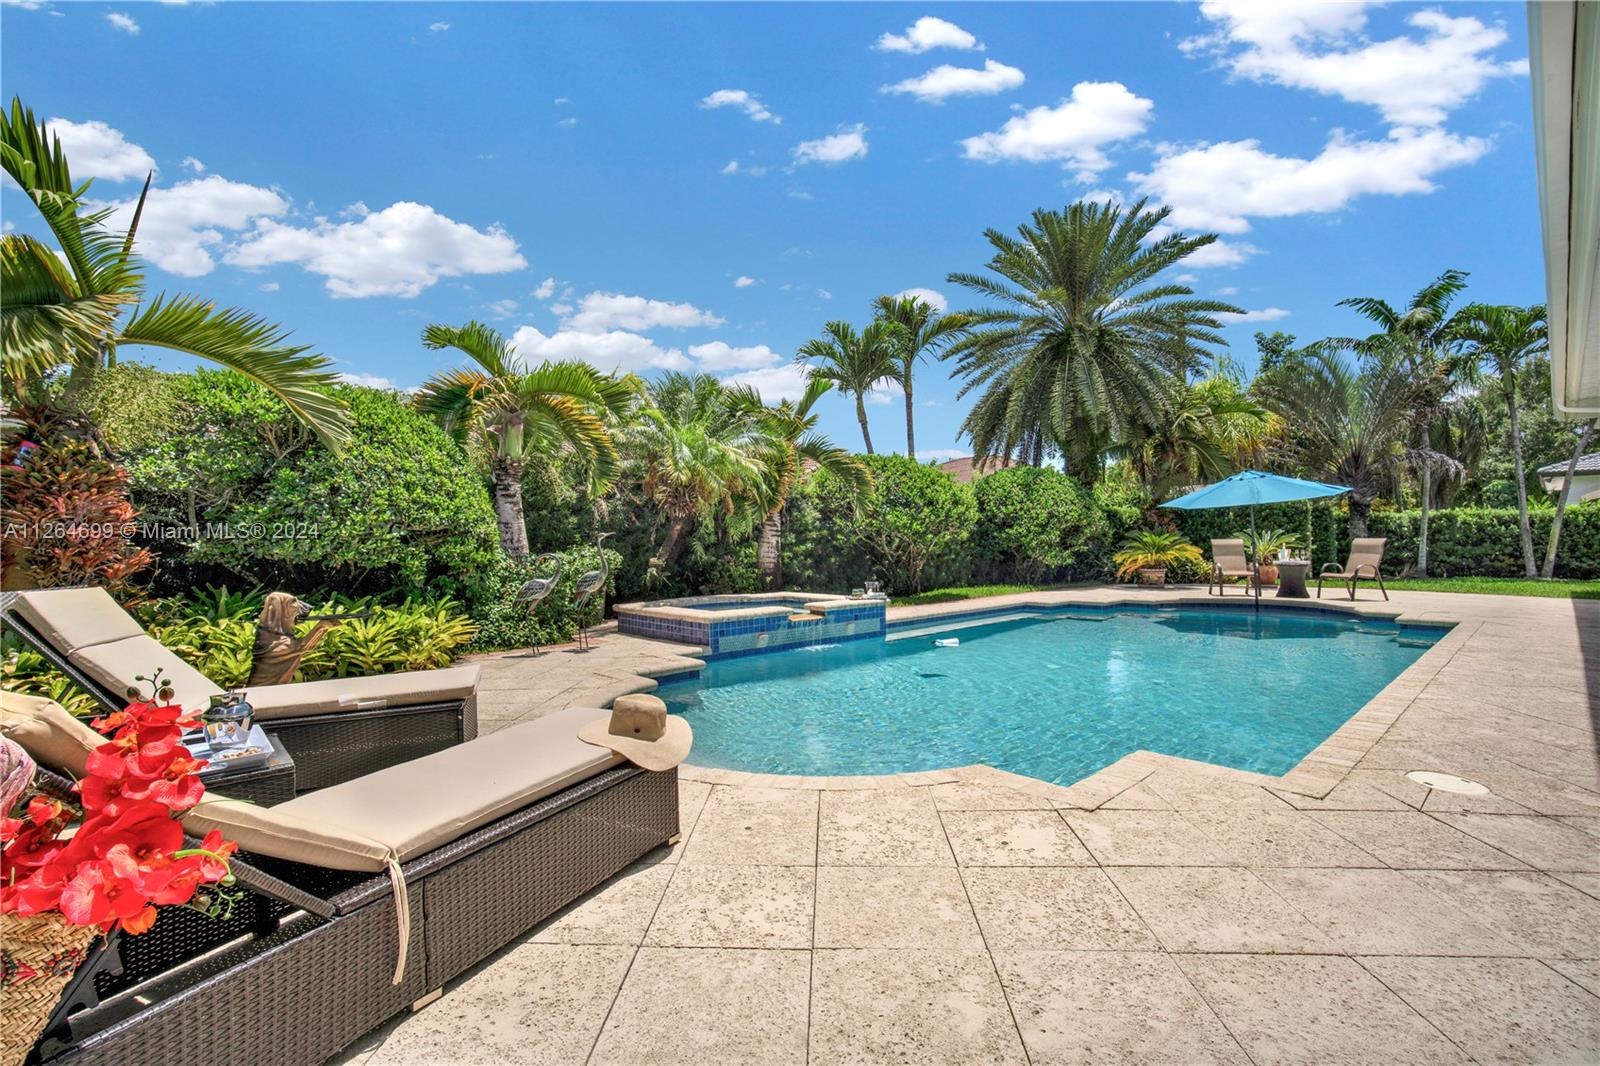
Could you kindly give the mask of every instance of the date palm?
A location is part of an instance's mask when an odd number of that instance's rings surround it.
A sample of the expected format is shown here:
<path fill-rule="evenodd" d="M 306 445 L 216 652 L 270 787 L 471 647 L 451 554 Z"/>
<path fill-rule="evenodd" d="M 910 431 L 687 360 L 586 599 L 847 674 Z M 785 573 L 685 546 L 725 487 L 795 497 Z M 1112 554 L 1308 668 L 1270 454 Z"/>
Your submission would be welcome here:
<path fill-rule="evenodd" d="M 915 459 L 913 379 L 915 365 L 926 354 L 937 354 L 966 332 L 970 323 L 966 316 L 959 313 L 941 314 L 925 300 L 911 295 L 901 296 L 881 296 L 874 302 L 877 318 L 896 324 L 898 328 L 894 338 L 893 357 L 898 370 L 897 378 L 903 389 L 906 421 L 907 455 Z"/>
<path fill-rule="evenodd" d="M 1506 405 L 1517 495 L 1521 545 L 1526 576 L 1531 579 L 1538 576 L 1528 509 L 1526 479 L 1517 400 L 1518 376 L 1530 359 L 1549 350 L 1545 307 L 1541 305 L 1526 307 L 1473 304 L 1462 309 L 1453 328 L 1454 337 L 1466 345 L 1468 353 L 1479 367 L 1497 375 Z"/>
<path fill-rule="evenodd" d="M 1170 209 L 1147 210 L 1143 199 L 1127 208 L 1079 201 L 1062 211 L 1037 210 L 1015 237 L 990 229 L 985 235 L 994 250 L 987 275 L 952 273 L 948 279 L 994 302 L 994 306 L 968 312 L 973 330 L 946 350 L 965 382 L 959 394 L 981 393 L 962 427 L 979 457 L 1018 457 L 1037 466 L 1051 447 L 1066 455 L 1069 471 L 1087 484 L 1098 478 L 1103 452 L 1113 440 L 1126 440 L 1133 426 L 1158 424 L 1168 382 L 1185 378 L 1206 356 L 1205 344 L 1222 345 L 1219 314 L 1240 312 L 1234 305 L 1195 297 L 1187 286 L 1162 280 L 1161 274 L 1217 237 L 1162 233 Z"/>
<path fill-rule="evenodd" d="M 348 439 L 350 420 L 346 407 L 327 390 L 337 380 L 327 360 L 306 346 L 287 343 L 288 331 L 240 308 L 220 308 L 203 296 L 159 294 L 147 300 L 142 267 L 134 251 L 137 228 L 150 185 L 148 178 L 125 234 L 107 228 L 111 209 L 84 210 L 91 181 L 75 184 L 59 140 L 15 98 L 8 115 L 0 111 L 0 164 L 34 204 L 60 250 L 30 235 L 9 233 L 0 238 L 0 345 L 7 398 L 16 399 L 31 393 L 46 376 L 67 369 L 61 405 L 73 412 L 100 368 L 114 363 L 120 346 L 143 345 L 188 353 L 241 373 L 267 387 L 329 446 L 336 448 Z"/>
<path fill-rule="evenodd" d="M 824 336 L 804 343 L 797 355 L 797 362 L 808 365 L 808 378 L 830 382 L 854 399 L 857 418 L 862 432 L 865 450 L 868 455 L 874 454 L 865 404 L 866 395 L 880 384 L 898 377 L 895 354 L 899 326 L 881 319 L 871 323 L 858 333 L 848 322 L 830 321 L 824 326 Z"/>
<path fill-rule="evenodd" d="M 527 559 L 529 548 L 523 508 L 522 481 L 527 462 L 534 455 L 565 454 L 575 457 L 588 473 L 592 488 L 602 489 L 617 479 L 619 462 L 608 422 L 626 413 L 635 394 L 631 385 L 580 362 L 547 362 L 530 369 L 523 365 L 501 332 L 471 320 L 463 326 L 429 325 L 423 330 L 422 344 L 431 350 L 453 348 L 467 355 L 476 365 L 437 374 L 420 389 L 414 401 L 417 408 L 434 419 L 459 442 L 477 444 L 487 457 L 499 535 L 504 552 L 519 562 Z"/>

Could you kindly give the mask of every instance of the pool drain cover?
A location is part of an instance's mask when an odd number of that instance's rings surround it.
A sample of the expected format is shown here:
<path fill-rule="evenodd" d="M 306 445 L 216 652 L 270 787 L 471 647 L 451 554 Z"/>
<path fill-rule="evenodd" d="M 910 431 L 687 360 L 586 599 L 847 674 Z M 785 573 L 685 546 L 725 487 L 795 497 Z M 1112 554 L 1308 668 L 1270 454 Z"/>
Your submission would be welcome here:
<path fill-rule="evenodd" d="M 1449 774 L 1435 772 L 1413 771 L 1406 775 L 1408 779 L 1433 789 L 1468 795 L 1489 795 L 1490 789 L 1480 783 Z"/>

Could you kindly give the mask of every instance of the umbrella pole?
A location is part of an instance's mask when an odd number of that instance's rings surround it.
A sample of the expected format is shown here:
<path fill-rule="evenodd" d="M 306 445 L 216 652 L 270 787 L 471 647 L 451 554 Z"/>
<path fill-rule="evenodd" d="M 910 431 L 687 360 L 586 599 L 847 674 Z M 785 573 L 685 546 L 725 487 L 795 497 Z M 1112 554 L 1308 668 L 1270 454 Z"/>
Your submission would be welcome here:
<path fill-rule="evenodd" d="M 1250 508 L 1250 540 L 1251 562 L 1254 576 L 1255 610 L 1259 614 L 1261 593 L 1261 573 L 1258 555 L 1255 514 L 1255 507 L 1253 503 Z"/>

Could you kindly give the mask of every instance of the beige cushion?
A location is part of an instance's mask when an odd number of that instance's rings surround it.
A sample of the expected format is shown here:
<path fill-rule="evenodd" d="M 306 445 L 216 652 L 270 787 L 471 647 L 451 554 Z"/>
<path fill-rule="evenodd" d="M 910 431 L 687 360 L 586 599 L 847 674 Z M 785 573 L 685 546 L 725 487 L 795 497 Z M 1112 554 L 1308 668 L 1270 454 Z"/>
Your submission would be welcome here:
<path fill-rule="evenodd" d="M 283 805 L 269 808 L 215 796 L 207 796 L 184 816 L 183 825 L 186 832 L 202 838 L 210 830 L 219 830 L 225 839 L 234 841 L 245 851 L 332 869 L 361 871 L 384 870 L 390 851 L 384 844 L 339 825 L 331 825 L 289 813 Z"/>
<path fill-rule="evenodd" d="M 82 648 L 73 654 L 72 659 L 79 668 L 119 696 L 136 683 L 143 697 L 151 695 L 148 682 L 134 682 L 135 675 L 151 676 L 158 667 L 173 688 L 175 702 L 191 713 L 203 712 L 208 706 L 210 697 L 224 691 L 174 653 L 150 636 L 141 635 Z"/>
<path fill-rule="evenodd" d="M 247 696 L 257 718 L 261 720 L 340 711 L 405 706 L 464 700 L 472 695 L 477 685 L 480 669 L 477 663 L 436 670 L 404 672 L 372 676 L 293 683 L 247 689 Z"/>
<path fill-rule="evenodd" d="M 0 690 L 0 732 L 23 748 L 36 763 L 56 773 L 78 779 L 84 777 L 86 758 L 93 750 L 106 742 L 106 738 L 67 711 L 58 703 L 47 698 Z"/>
<path fill-rule="evenodd" d="M 587 744 L 576 737 L 578 729 L 593 719 L 609 717 L 609 712 L 590 708 L 571 708 L 423 757 L 296 798 L 272 808 L 272 812 L 318 825 L 350 827 L 392 848 L 402 861 L 438 848 L 481 826 L 625 761 L 611 750 Z"/>
<path fill-rule="evenodd" d="M 145 630 L 102 588 L 28 590 L 17 595 L 14 610 L 62 654 L 69 654 L 81 648 L 142 635 Z"/>

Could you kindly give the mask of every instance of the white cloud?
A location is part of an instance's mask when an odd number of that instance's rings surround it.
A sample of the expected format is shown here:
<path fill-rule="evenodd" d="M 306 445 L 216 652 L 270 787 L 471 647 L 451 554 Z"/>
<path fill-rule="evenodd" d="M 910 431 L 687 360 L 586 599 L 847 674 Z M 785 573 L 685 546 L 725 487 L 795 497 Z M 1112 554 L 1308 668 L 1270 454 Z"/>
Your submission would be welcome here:
<path fill-rule="evenodd" d="M 740 372 L 722 379 L 725 384 L 751 386 L 758 392 L 765 403 L 772 404 L 786 399 L 796 400 L 803 396 L 808 383 L 807 371 L 804 366 L 791 362 L 783 364 Z"/>
<path fill-rule="evenodd" d="M 0 6 L 6 6 L 15 7 L 21 10 L 33 11 L 48 10 L 51 6 L 48 0 L 0 0 Z"/>
<path fill-rule="evenodd" d="M 720 340 L 707 343 L 690 346 L 687 353 L 696 359 L 702 368 L 708 371 L 737 370 L 746 370 L 772 366 L 782 361 L 782 357 L 766 345 L 734 347 Z"/>
<path fill-rule="evenodd" d="M 451 25 L 450 23 L 442 21 L 438 21 L 430 24 L 428 28 L 430 33 L 441 33 L 449 30 Z"/>
<path fill-rule="evenodd" d="M 554 293 L 558 284 L 556 277 L 551 276 L 545 278 L 532 293 L 535 298 L 542 301 L 548 300 Z"/>
<path fill-rule="evenodd" d="M 1172 280 L 1178 283 L 1187 284 L 1191 284 L 1199 281 L 1198 275 L 1191 273 L 1181 273 L 1174 276 Z"/>
<path fill-rule="evenodd" d="M 1279 320 L 1289 316 L 1291 312 L 1286 309 L 1275 307 L 1269 307 L 1263 309 L 1246 311 L 1242 313 L 1224 312 L 1218 313 L 1215 317 L 1226 324 L 1269 322 Z"/>
<path fill-rule="evenodd" d="M 249 268 L 281 263 L 299 263 L 308 271 L 325 276 L 328 292 L 339 297 L 365 297 L 383 295 L 414 297 L 443 277 L 503 273 L 527 267 L 515 240 L 497 224 L 481 230 L 446 217 L 427 205 L 402 200 L 351 222 L 336 223 L 321 217 L 309 227 L 296 227 L 261 218 L 242 244 L 228 256 L 228 262 Z"/>
<path fill-rule="evenodd" d="M 1261 149 L 1257 140 L 1223 142 L 1186 148 L 1165 145 L 1149 173 L 1128 176 L 1144 192 L 1173 208 L 1172 225 L 1183 228 L 1238 234 L 1250 230 L 1249 217 L 1277 217 L 1337 211 L 1361 195 L 1407 195 L 1434 191 L 1431 174 L 1477 160 L 1491 147 L 1485 139 L 1459 136 L 1440 129 L 1396 128 L 1383 140 L 1357 140 L 1335 129 L 1319 155 L 1309 159 L 1274 155 Z"/>
<path fill-rule="evenodd" d="M 1376 108 L 1390 124 L 1408 126 L 1437 126 L 1445 121 L 1449 112 L 1474 97 L 1490 79 L 1527 74 L 1527 59 L 1501 61 L 1488 55 L 1509 39 L 1503 26 L 1490 26 L 1473 17 L 1450 17 L 1437 10 L 1414 11 L 1405 21 L 1419 33 L 1375 42 L 1364 35 L 1367 4 L 1252 3 L 1247 0 L 1209 0 L 1200 7 L 1202 15 L 1218 25 L 1217 33 L 1181 42 L 1186 54 L 1217 54 L 1227 69 L 1239 76 L 1317 92 Z"/>
<path fill-rule="evenodd" d="M 571 101 L 569 97 L 563 96 L 553 98 L 553 106 L 561 106 L 569 104 Z"/>
<path fill-rule="evenodd" d="M 753 121 L 781 124 L 782 119 L 764 106 L 754 94 L 742 89 L 721 89 L 711 93 L 700 101 L 700 107 L 706 109 L 733 107 L 742 111 Z"/>
<path fill-rule="evenodd" d="M 205 172 L 207 168 L 203 162 L 194 156 L 187 156 L 181 161 L 180 166 L 196 174 L 200 174 Z"/>
<path fill-rule="evenodd" d="M 143 177 L 156 166 L 153 158 L 140 146 L 127 141 L 120 131 L 103 122 L 94 120 L 78 123 L 60 117 L 49 119 L 46 124 L 51 133 L 59 138 L 75 179 L 94 178 L 117 182 Z"/>
<path fill-rule="evenodd" d="M 569 116 L 558 121 L 557 126 L 563 128 L 569 128 L 574 127 L 579 124 L 579 119 L 574 116 Z"/>
<path fill-rule="evenodd" d="M 916 458 L 925 462 L 934 461 L 941 463 L 947 462 L 955 459 L 969 457 L 972 453 L 968 450 L 953 448 L 939 448 L 937 449 L 919 449 L 916 453 Z"/>
<path fill-rule="evenodd" d="M 744 275 L 739 275 L 733 283 L 735 288 L 745 288 L 750 287 L 758 283 L 758 280 L 752 277 Z"/>
<path fill-rule="evenodd" d="M 801 142 L 792 149 L 792 155 L 796 165 L 816 162 L 830 165 L 867 156 L 869 146 L 865 136 L 867 128 L 864 124 L 858 123 L 852 126 L 841 126 L 838 133 L 818 139 Z"/>
<path fill-rule="evenodd" d="M 1119 203 L 1122 198 L 1120 194 L 1110 189 L 1093 189 L 1079 195 L 1078 199 L 1081 201 L 1095 203 L 1102 205 L 1109 205 Z"/>
<path fill-rule="evenodd" d="M 833 300 L 833 294 L 828 290 L 821 288 L 817 288 L 815 291 L 818 297 L 824 300 Z"/>
<path fill-rule="evenodd" d="M 1195 269 L 1238 266 L 1250 258 L 1260 253 L 1260 248 L 1248 242 L 1226 241 L 1220 239 L 1202 247 L 1183 258 L 1182 262 L 1185 266 Z"/>
<path fill-rule="evenodd" d="M 1054 107 L 1040 106 L 1009 119 L 1000 129 L 962 140 L 966 157 L 987 162 L 1018 160 L 1033 162 L 1058 161 L 1073 167 L 1086 181 L 1109 164 L 1101 149 L 1106 145 L 1136 135 L 1145 129 L 1153 109 L 1153 101 L 1137 96 L 1118 82 L 1080 82 L 1073 87 L 1071 96 Z"/>
<path fill-rule="evenodd" d="M 604 372 L 620 371 L 643 371 L 655 369 L 686 369 L 691 365 L 679 349 L 662 349 L 648 338 L 626 331 L 580 332 L 565 329 L 548 336 L 532 326 L 521 326 L 509 339 L 514 352 L 527 363 L 536 364 L 546 361 L 578 360 L 586 362 Z"/>
<path fill-rule="evenodd" d="M 816 196 L 807 190 L 791 189 L 786 192 L 787 197 L 801 201 L 806 202 L 814 201 Z"/>
<path fill-rule="evenodd" d="M 895 294 L 895 298 L 914 297 L 929 305 L 938 313 L 942 314 L 949 309 L 948 299 L 940 292 L 928 288 L 912 287 L 901 291 Z"/>
<path fill-rule="evenodd" d="M 939 48 L 982 51 L 984 47 L 973 34 L 948 21 L 933 16 L 924 16 L 919 18 L 900 35 L 886 33 L 880 36 L 874 46 L 876 50 L 914 54 L 918 54 Z"/>
<path fill-rule="evenodd" d="M 550 305 L 551 312 L 559 317 L 563 317 L 572 313 L 573 309 L 570 304 L 563 302 L 558 302 Z"/>
<path fill-rule="evenodd" d="M 766 167 L 754 165 L 742 165 L 736 160 L 730 160 L 719 172 L 724 175 L 744 174 L 755 177 L 763 176 L 768 172 Z"/>
<path fill-rule="evenodd" d="M 258 286 L 258 291 L 265 293 L 279 292 L 280 286 L 278 282 L 272 281 L 263 283 Z"/>
<path fill-rule="evenodd" d="M 900 383 L 892 380 L 887 380 L 876 385 L 866 393 L 865 398 L 866 403 L 878 405 L 886 405 L 894 403 L 903 403 L 904 389 Z"/>
<path fill-rule="evenodd" d="M 959 95 L 991 95 L 1019 87 L 1025 82 L 1025 74 L 1019 69 L 986 58 L 983 68 L 966 68 L 946 64 L 938 66 L 920 76 L 882 87 L 881 92 L 915 95 L 921 102 L 940 103 L 947 97 Z"/>
<path fill-rule="evenodd" d="M 130 35 L 138 35 L 141 29 L 137 21 L 127 14 L 119 12 L 110 12 L 105 15 L 106 20 L 115 28 Z"/>
<path fill-rule="evenodd" d="M 1238 286 L 1224 286 L 1214 290 L 1214 295 L 1221 296 L 1230 296 L 1237 295 L 1239 291 Z M 1190 274 L 1188 277 L 1193 278 Z"/>
<path fill-rule="evenodd" d="M 566 328 L 580 332 L 595 333 L 616 329 L 643 330 L 658 328 L 684 328 L 700 326 L 720 326 L 724 319 L 685 302 L 674 302 L 596 291 L 585 295 L 579 303 L 577 311 L 562 324 Z"/>
<path fill-rule="evenodd" d="M 488 309 L 493 317 L 500 319 L 512 317 L 517 312 L 519 305 L 517 301 L 512 299 L 502 299 L 489 304 Z"/>
<path fill-rule="evenodd" d="M 136 235 L 136 248 L 143 257 L 164 270 L 187 278 L 211 273 L 216 264 L 213 252 L 222 252 L 227 231 L 237 231 L 284 213 L 290 205 L 277 191 L 210 175 L 166 187 L 150 188 Z M 136 200 L 132 198 L 99 205 L 114 208 L 108 224 L 114 229 L 125 229 L 131 224 Z"/>
<path fill-rule="evenodd" d="M 399 387 L 389 378 L 378 375 L 359 373 L 341 372 L 335 375 L 342 382 L 352 385 L 390 391 L 399 391 Z"/>

